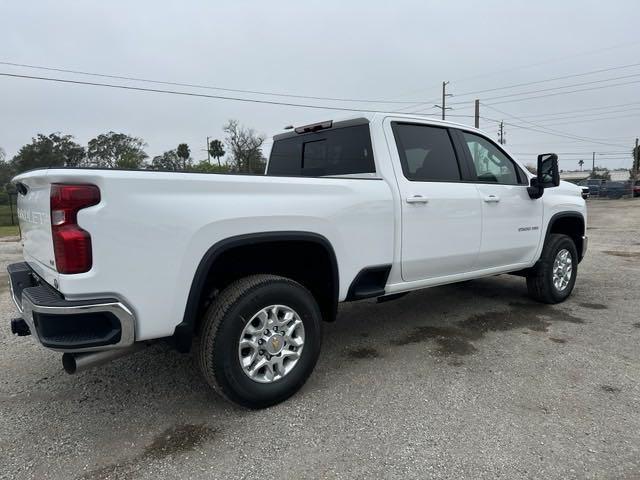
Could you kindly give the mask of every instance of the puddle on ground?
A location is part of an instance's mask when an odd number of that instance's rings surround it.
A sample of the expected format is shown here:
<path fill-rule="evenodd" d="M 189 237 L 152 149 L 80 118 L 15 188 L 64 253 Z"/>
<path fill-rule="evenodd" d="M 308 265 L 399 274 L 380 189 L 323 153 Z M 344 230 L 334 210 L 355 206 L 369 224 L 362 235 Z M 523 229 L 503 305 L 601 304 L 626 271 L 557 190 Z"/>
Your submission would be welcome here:
<path fill-rule="evenodd" d="M 603 310 L 608 308 L 607 306 L 602 304 L 596 303 L 590 303 L 586 302 L 584 303 L 579 303 L 580 306 L 586 308 L 596 310 Z"/>
<path fill-rule="evenodd" d="M 635 323 L 632 325 L 636 328 L 639 328 L 640 330 L 640 322 L 636 323 Z"/>
<path fill-rule="evenodd" d="M 204 425 L 183 424 L 171 427 L 156 436 L 143 452 L 133 458 L 123 462 L 104 466 L 86 473 L 77 478 L 84 480 L 98 480 L 114 478 L 121 479 L 137 479 L 141 470 L 149 461 L 162 459 L 166 457 L 191 451 L 214 436 L 216 430 Z"/>
<path fill-rule="evenodd" d="M 510 310 L 473 315 L 450 326 L 420 326 L 401 337 L 391 341 L 391 345 L 400 346 L 434 340 L 438 347 L 435 353 L 439 355 L 451 355 L 462 356 L 474 353 L 478 350 L 472 342 L 479 340 L 488 332 L 506 331 L 516 329 L 526 329 L 538 332 L 547 332 L 550 325 L 554 322 L 565 322 L 577 324 L 585 323 L 582 319 L 561 310 L 537 303 L 526 303 L 512 302 Z M 563 339 L 555 338 L 551 340 L 557 343 L 565 343 Z"/>
<path fill-rule="evenodd" d="M 626 258 L 640 258 L 640 252 L 617 251 L 615 251 L 607 250 L 602 252 L 611 255 Z"/>
<path fill-rule="evenodd" d="M 561 344 L 565 344 L 567 341 L 567 340 L 560 338 L 558 338 L 550 337 L 549 340 L 555 343 Z"/>
<path fill-rule="evenodd" d="M 143 456 L 147 458 L 161 458 L 191 450 L 213 436 L 214 430 L 203 425 L 184 424 L 169 428 L 154 438 L 151 444 L 146 447 Z"/>
<path fill-rule="evenodd" d="M 353 349 L 348 351 L 347 356 L 351 358 L 357 359 L 376 358 L 380 356 L 379 352 L 376 349 L 368 347 L 363 347 L 361 348 Z"/>
<path fill-rule="evenodd" d="M 609 385 L 601 385 L 601 389 L 606 392 L 609 393 L 618 393 L 622 390 L 620 388 Z"/>

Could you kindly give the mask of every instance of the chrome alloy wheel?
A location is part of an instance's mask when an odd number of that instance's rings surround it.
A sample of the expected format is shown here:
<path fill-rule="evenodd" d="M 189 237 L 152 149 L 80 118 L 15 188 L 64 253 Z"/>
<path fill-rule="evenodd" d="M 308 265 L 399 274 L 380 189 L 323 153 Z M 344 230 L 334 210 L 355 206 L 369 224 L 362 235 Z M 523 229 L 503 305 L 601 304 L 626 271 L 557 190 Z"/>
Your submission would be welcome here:
<path fill-rule="evenodd" d="M 245 326 L 240 337 L 238 348 L 238 355 L 243 372 L 254 381 L 261 383 L 271 383 L 284 377 L 294 368 L 300 358 L 304 345 L 305 336 L 304 325 L 298 314 L 290 307 L 283 305 L 272 305 L 262 309 L 253 316 Z"/>
<path fill-rule="evenodd" d="M 573 269 L 571 253 L 566 249 L 561 249 L 556 255 L 553 266 L 553 286 L 559 291 L 566 289 L 571 280 Z"/>

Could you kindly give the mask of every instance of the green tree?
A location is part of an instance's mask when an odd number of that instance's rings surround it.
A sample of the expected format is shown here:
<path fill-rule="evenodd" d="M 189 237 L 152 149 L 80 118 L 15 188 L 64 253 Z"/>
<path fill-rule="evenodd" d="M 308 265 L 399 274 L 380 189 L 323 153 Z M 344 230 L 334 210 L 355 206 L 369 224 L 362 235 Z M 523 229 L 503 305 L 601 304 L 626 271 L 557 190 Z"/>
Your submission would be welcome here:
<path fill-rule="evenodd" d="M 0 148 L 0 204 L 4 205 L 8 204 L 9 200 L 9 192 L 13 192 L 16 188 L 11 184 L 11 180 L 15 174 L 15 172 L 11 164 L 6 161 L 6 157 L 4 151 Z"/>
<path fill-rule="evenodd" d="M 231 157 L 229 163 L 231 172 L 264 174 L 266 165 L 266 160 L 262 153 L 261 147 L 266 137 L 257 134 L 254 130 L 241 126 L 237 120 L 229 120 L 222 130 L 226 133 L 225 142 L 227 146 Z"/>
<path fill-rule="evenodd" d="M 596 167 L 594 171 L 593 170 L 589 176 L 589 178 L 594 179 L 601 179 L 609 181 L 611 178 L 610 171 L 606 168 Z"/>
<path fill-rule="evenodd" d="M 221 166 L 220 158 L 224 156 L 226 152 L 225 152 L 222 141 L 215 139 L 209 143 L 208 149 L 208 153 L 217 160 L 219 166 Z"/>
<path fill-rule="evenodd" d="M 88 144 L 87 155 L 90 166 L 105 168 L 139 169 L 144 166 L 145 160 L 149 157 L 144 150 L 147 145 L 142 139 L 124 134 L 111 131 L 90 140 Z"/>
<path fill-rule="evenodd" d="M 186 171 L 188 170 L 191 164 L 190 153 L 190 149 L 186 143 L 182 143 L 177 146 L 176 153 L 181 162 L 182 162 L 182 166 L 181 170 Z"/>
<path fill-rule="evenodd" d="M 151 163 L 147 168 L 151 170 L 166 171 L 178 171 L 182 170 L 181 160 L 178 156 L 175 150 L 170 150 L 165 152 L 161 155 L 153 157 Z"/>
<path fill-rule="evenodd" d="M 11 161 L 12 167 L 16 174 L 29 170 L 37 168 L 52 167 L 63 167 L 61 166 L 74 167 L 81 166 L 85 159 L 85 149 L 74 141 L 72 135 L 62 135 L 59 133 L 53 133 L 48 136 L 40 134 L 33 138 L 31 143 L 23 146 L 13 158 Z"/>
<path fill-rule="evenodd" d="M 208 161 L 204 160 L 195 165 L 190 170 L 197 173 L 219 173 L 223 174 L 226 173 L 230 173 L 230 166 L 226 164 L 218 165 L 209 163 Z"/>

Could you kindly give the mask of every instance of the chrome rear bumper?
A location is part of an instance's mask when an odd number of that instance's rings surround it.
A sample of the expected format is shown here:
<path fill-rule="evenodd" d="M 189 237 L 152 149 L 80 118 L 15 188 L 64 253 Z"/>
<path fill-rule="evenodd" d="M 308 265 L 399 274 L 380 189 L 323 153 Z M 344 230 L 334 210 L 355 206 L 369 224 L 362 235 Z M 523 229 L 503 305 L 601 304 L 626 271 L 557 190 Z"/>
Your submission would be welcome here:
<path fill-rule="evenodd" d="M 129 347 L 135 342 L 135 317 L 131 310 L 119 300 L 114 298 L 83 300 L 67 300 L 57 291 L 41 280 L 25 262 L 7 266 L 11 296 L 17 308 L 32 334 L 40 344 L 55 351 L 68 352 L 87 352 Z"/>

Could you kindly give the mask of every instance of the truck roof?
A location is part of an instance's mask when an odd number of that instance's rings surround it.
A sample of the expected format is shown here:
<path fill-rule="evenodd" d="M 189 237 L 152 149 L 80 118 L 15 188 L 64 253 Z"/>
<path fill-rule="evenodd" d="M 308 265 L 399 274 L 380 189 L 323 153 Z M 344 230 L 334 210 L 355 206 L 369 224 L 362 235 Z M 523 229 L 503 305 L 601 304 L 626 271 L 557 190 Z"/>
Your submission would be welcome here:
<path fill-rule="evenodd" d="M 326 117 L 322 120 L 317 122 L 301 125 L 293 125 L 284 132 L 272 135 L 274 141 L 294 136 L 301 133 L 305 133 L 332 128 L 341 128 L 370 122 L 377 118 L 391 117 L 412 120 L 427 121 L 431 124 L 451 127 L 462 128 L 471 131 L 476 131 L 486 133 L 472 126 L 456 122 L 438 119 L 423 114 L 396 112 L 384 112 L 375 111 L 371 112 L 359 112 L 356 114 L 345 116 L 341 116 L 334 119 L 327 119 Z"/>

